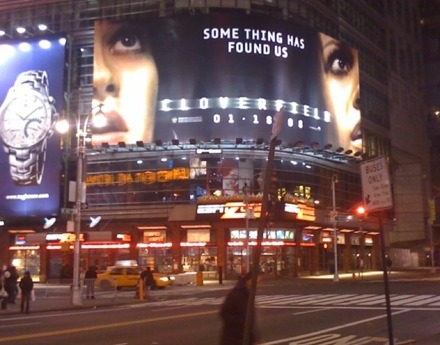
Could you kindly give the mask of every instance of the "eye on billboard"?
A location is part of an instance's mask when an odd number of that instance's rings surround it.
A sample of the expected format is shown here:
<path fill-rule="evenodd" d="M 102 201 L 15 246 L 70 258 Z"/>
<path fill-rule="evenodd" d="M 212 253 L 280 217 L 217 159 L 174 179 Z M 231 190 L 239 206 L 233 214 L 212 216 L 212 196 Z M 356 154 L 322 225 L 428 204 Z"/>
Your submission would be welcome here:
<path fill-rule="evenodd" d="M 0 45 L 0 123 L 1 150 L 0 155 L 0 173 L 2 184 L 0 191 L 0 216 L 5 217 L 19 217 L 56 215 L 59 211 L 60 193 L 59 189 L 61 152 L 60 151 L 60 137 L 54 133 L 54 125 L 63 104 L 63 85 L 65 50 L 65 39 L 57 37 L 22 41 L 6 41 Z"/>
<path fill-rule="evenodd" d="M 106 142 L 115 144 L 121 141 L 132 144 L 140 140 L 146 142 L 195 139 L 206 141 L 216 138 L 227 140 L 269 138 L 275 112 L 284 106 L 285 116 L 279 138 L 285 143 L 293 143 L 300 140 L 306 143 L 319 142 L 322 146 L 329 144 L 356 152 L 361 149 L 359 97 L 359 71 L 357 51 L 321 33 L 286 21 L 265 16 L 223 13 L 195 16 L 175 16 L 122 22 L 105 20 L 95 21 L 94 70 L 94 102 L 103 104 L 110 124 L 102 130 L 94 130 L 92 139 L 95 144 Z"/>

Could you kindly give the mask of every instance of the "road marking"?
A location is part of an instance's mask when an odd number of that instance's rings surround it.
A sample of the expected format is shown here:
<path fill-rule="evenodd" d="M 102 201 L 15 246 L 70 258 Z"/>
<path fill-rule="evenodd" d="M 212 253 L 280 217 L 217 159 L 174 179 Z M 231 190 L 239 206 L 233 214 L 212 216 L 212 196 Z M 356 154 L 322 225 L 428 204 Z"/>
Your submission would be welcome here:
<path fill-rule="evenodd" d="M 0 337 L 0 342 L 7 342 L 14 341 L 37 338 L 59 335 L 95 331 L 107 329 L 117 327 L 121 327 L 139 324 L 143 324 L 173 319 L 177 319 L 198 316 L 213 314 L 219 313 L 215 310 L 211 311 L 183 314 L 179 315 L 159 317 L 146 319 L 137 320 L 114 323 L 110 324 L 75 328 L 61 330 L 36 333 L 4 337 Z"/>
<path fill-rule="evenodd" d="M 293 315 L 297 315 L 308 314 L 316 312 L 326 311 L 330 309 L 328 308 L 320 308 L 318 309 L 314 309 L 306 311 L 293 313 Z"/>
<path fill-rule="evenodd" d="M 387 317 L 387 315 L 381 315 L 373 317 L 353 322 L 338 326 L 333 327 L 318 331 L 293 337 L 263 343 L 260 345 L 271 345 L 282 344 L 287 342 L 291 342 L 296 340 L 300 340 L 305 338 L 323 334 L 350 327 L 369 322 L 378 320 Z M 392 315 L 396 315 L 408 312 L 408 308 L 400 311 L 393 312 Z"/>
<path fill-rule="evenodd" d="M 19 327 L 23 326 L 36 325 L 41 323 L 35 322 L 31 323 L 24 323 L 9 325 L 0 325 L 0 328 L 4 328 Z"/>

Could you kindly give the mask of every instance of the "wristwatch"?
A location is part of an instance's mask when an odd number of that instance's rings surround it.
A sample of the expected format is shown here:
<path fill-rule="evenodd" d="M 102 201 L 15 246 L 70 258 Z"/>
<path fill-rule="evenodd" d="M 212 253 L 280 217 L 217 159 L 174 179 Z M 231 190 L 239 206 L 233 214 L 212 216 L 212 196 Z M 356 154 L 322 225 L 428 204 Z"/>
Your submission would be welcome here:
<path fill-rule="evenodd" d="M 47 139 L 53 134 L 53 130 L 58 114 L 54 106 L 55 101 L 49 94 L 48 77 L 46 71 L 30 70 L 19 74 L 13 86 L 9 90 L 0 110 L 0 135 L 3 141 L 5 151 L 9 156 L 10 173 L 13 181 L 19 185 L 37 185 L 41 183 L 43 174 L 47 143 Z"/>

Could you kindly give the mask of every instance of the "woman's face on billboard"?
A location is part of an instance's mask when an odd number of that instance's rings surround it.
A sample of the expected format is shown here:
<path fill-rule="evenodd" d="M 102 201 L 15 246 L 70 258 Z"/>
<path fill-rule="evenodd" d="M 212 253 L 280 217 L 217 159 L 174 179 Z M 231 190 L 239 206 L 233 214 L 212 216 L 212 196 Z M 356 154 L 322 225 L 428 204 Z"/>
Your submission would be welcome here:
<path fill-rule="evenodd" d="M 158 88 L 158 74 L 156 64 L 151 53 L 150 48 L 141 35 L 141 30 L 137 30 L 125 23 L 113 23 L 109 21 L 96 21 L 95 26 L 94 67 L 94 93 L 93 106 L 104 104 L 102 109 L 106 114 L 108 125 L 101 130 L 93 130 L 92 144 L 100 144 L 104 142 L 115 144 L 121 141 L 131 145 L 137 141 L 151 142 L 153 138 L 157 94 Z"/>
<path fill-rule="evenodd" d="M 322 47 L 322 68 L 324 96 L 327 108 L 332 115 L 336 126 L 337 140 L 342 147 L 347 150 L 349 149 L 355 152 L 362 150 L 361 143 L 360 123 L 361 117 L 359 103 L 359 68 L 357 51 L 351 49 L 328 36 L 320 34 L 320 39 Z"/>

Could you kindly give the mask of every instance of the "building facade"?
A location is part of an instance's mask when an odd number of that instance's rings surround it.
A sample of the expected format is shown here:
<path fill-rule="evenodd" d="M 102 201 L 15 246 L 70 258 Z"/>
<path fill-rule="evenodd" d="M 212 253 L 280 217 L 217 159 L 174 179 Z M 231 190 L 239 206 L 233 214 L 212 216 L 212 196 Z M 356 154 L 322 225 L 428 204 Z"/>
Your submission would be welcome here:
<path fill-rule="evenodd" d="M 105 60 L 106 48 L 98 47 L 99 33 L 111 32 L 107 23 L 135 23 L 147 32 L 153 27 L 162 28 L 150 35 L 146 50 L 161 54 L 157 65 L 159 83 L 155 135 L 141 133 L 126 140 L 114 139 L 94 131 L 86 145 L 86 168 L 78 170 L 76 133 L 60 137 L 61 199 L 57 222 L 46 230 L 40 218 L 29 214 L 25 221 L 1 213 L 6 223 L 0 233 L 2 243 L 8 243 L 0 259 L 31 270 L 42 279 L 58 277 L 63 265 L 72 264 L 72 222 L 77 211 L 74 192 L 79 170 L 85 172 L 86 192 L 81 204 L 81 267 L 93 264 L 103 268 L 120 260 L 133 260 L 162 272 L 203 271 L 207 279 L 232 278 L 248 269 L 259 223 L 273 116 L 283 105 L 288 116 L 276 149 L 270 190 L 273 203 L 269 221 L 265 226 L 260 270 L 274 277 L 333 272 L 336 264 L 340 271 L 356 271 L 361 258 L 367 270 L 381 268 L 378 218 L 374 214 L 364 219 L 352 219 L 353 209 L 363 201 L 359 165 L 362 160 L 386 155 L 389 164 L 394 207 L 386 213 L 384 227 L 387 251 L 396 266 L 421 266 L 432 254 L 432 230 L 426 222 L 429 213 L 428 196 L 430 188 L 429 154 L 423 88 L 423 59 L 416 2 L 408 1 L 280 1 L 245 0 L 237 1 L 83 1 L 21 1 L 2 5 L 0 22 L 5 30 L 5 43 L 56 35 L 65 38 L 64 100 L 61 113 L 80 131 L 100 101 L 95 102 L 101 86 L 106 93 L 123 93 L 115 81 L 104 81 L 104 73 L 98 73 L 99 62 L 122 56 L 121 47 L 115 38 Z M 312 50 L 317 38 L 333 37 L 343 53 L 331 51 L 323 70 L 338 70 L 338 78 L 358 65 L 359 75 L 354 107 L 362 116 L 361 129 L 352 141 L 361 140 L 361 147 L 345 142 L 327 128 L 326 114 L 312 104 L 323 104 L 326 95 L 317 96 L 313 63 L 316 59 L 310 55 L 300 58 L 300 52 Z M 120 37 L 124 50 L 137 48 L 131 29 Z M 44 22 L 52 34 L 39 32 L 37 25 Z M 227 39 L 228 54 L 220 50 L 219 42 Z M 152 74 L 134 74 L 131 84 Z M 209 125 L 199 124 L 197 117 L 211 117 Z M 295 138 L 287 136 L 286 128 L 296 128 Z M 226 58 L 233 54 L 239 55 L 240 64 Z M 18 24 L 27 29 L 21 35 L 15 31 Z M 302 89 L 289 94 L 303 78 Z M 96 226 L 90 228 L 90 219 L 102 219 Z M 294 64 L 288 64 L 289 54 L 299 60 Z M 141 57 L 147 67 L 152 59 Z M 197 39 L 196 27 L 204 34 Z M 240 33 L 249 35 L 245 43 Z M 290 98 L 293 102 L 276 103 Z M 337 255 L 333 251 L 336 239 Z M 252 113 L 250 107 L 261 111 Z"/>

